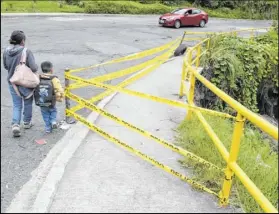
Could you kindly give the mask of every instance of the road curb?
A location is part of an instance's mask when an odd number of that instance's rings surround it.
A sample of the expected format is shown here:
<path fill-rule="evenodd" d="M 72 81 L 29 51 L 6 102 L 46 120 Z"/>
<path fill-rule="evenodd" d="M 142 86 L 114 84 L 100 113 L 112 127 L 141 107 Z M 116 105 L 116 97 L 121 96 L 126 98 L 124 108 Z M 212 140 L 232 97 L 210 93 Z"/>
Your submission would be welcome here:
<path fill-rule="evenodd" d="M 33 213 L 44 213 L 48 212 L 48 210 L 52 202 L 52 199 L 56 192 L 58 186 L 63 177 L 65 169 L 67 165 L 70 160 L 90 131 L 90 129 L 87 129 L 82 123 L 78 122 L 86 131 L 79 142 L 72 138 L 67 147 L 63 149 L 63 150 L 56 160 L 47 176 L 47 177 L 37 196 L 32 208 L 30 211 Z M 113 94 L 103 99 L 97 106 L 102 109 L 110 102 L 117 93 L 113 93 Z M 99 118 L 100 114 L 93 111 L 87 118 L 88 121 L 92 121 L 93 123 Z M 73 132 L 73 129 L 68 131 Z"/>
<path fill-rule="evenodd" d="M 78 122 L 69 130 L 66 133 L 62 139 L 58 141 L 54 148 L 51 150 L 47 156 L 39 166 L 38 168 L 31 173 L 32 177 L 22 188 L 17 194 L 6 211 L 7 213 L 38 212 L 46 212 L 51 202 L 53 196 L 59 183 L 63 176 L 65 168 L 67 164 L 75 152 L 79 147 L 89 132 L 90 130 L 84 127 L 84 125 Z M 97 106 L 100 108 L 104 108 L 113 98 L 117 93 L 113 93 L 113 94 L 103 99 Z M 93 122 L 97 120 L 100 114 L 95 113 L 97 112 L 92 112 L 87 118 L 88 120 Z"/>

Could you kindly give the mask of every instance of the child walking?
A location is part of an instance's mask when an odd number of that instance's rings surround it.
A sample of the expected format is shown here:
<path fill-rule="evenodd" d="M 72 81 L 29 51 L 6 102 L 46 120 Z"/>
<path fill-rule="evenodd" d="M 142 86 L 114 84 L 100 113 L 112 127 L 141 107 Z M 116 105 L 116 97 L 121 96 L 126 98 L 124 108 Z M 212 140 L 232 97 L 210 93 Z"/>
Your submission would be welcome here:
<path fill-rule="evenodd" d="M 34 93 L 35 103 L 35 104 L 41 108 L 41 111 L 43 119 L 45 123 L 45 132 L 49 134 L 52 130 L 57 128 L 57 120 L 56 122 L 57 114 L 56 101 L 61 102 L 63 101 L 64 95 L 64 91 L 59 80 L 56 75 L 55 77 L 53 74 L 54 70 L 53 69 L 53 65 L 50 61 L 46 61 L 41 63 L 41 67 L 43 74 L 40 75 L 40 83 L 36 88 Z"/>

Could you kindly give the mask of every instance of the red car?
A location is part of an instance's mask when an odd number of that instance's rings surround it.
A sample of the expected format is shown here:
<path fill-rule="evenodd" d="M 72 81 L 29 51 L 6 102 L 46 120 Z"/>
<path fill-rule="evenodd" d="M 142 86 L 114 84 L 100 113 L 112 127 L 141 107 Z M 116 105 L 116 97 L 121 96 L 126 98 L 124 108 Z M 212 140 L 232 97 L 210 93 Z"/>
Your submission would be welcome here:
<path fill-rule="evenodd" d="M 163 26 L 168 26 L 172 27 L 179 28 L 182 26 L 197 26 L 204 27 L 207 22 L 208 24 L 208 14 L 201 10 L 196 8 L 180 8 L 173 11 L 173 12 L 162 15 L 159 19 L 159 24 Z"/>

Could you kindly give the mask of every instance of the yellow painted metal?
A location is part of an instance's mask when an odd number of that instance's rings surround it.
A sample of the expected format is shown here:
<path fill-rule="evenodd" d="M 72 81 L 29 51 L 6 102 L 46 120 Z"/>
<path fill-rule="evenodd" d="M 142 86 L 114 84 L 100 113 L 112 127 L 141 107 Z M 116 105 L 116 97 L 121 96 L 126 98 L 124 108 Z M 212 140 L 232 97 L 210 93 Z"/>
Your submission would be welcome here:
<path fill-rule="evenodd" d="M 209 89 L 228 104 L 234 109 L 246 118 L 255 125 L 271 136 L 275 139 L 278 140 L 278 131 L 277 127 L 271 124 L 265 120 L 261 117 L 251 111 L 232 98 L 223 91 L 218 88 L 213 84 L 201 75 L 194 69 L 193 69 L 190 65 L 188 69 L 189 69 L 191 73 Z"/>
<path fill-rule="evenodd" d="M 105 82 L 114 79 L 129 75 L 130 74 L 132 74 L 141 70 L 148 67 L 149 66 L 159 62 L 161 59 L 163 55 L 165 55 L 166 52 L 165 52 L 160 55 L 159 55 L 152 59 L 137 65 L 129 67 L 130 68 L 123 69 L 113 72 L 103 75 L 91 78 L 91 80 L 97 80 L 95 81 Z M 74 83 L 73 85 L 72 83 L 69 89 L 75 89 L 83 87 L 89 86 L 88 84 Z"/>
<path fill-rule="evenodd" d="M 216 34 L 216 32 L 193 32 L 187 31 L 188 36 L 189 35 L 194 34 L 198 35 L 211 34 Z"/>
<path fill-rule="evenodd" d="M 245 107 L 221 90 L 197 72 L 192 66 L 195 62 L 197 68 L 200 64 L 200 58 L 205 52 L 201 53 L 201 49 L 202 45 L 206 44 L 208 50 L 211 38 L 207 38 L 197 44 L 193 47 L 188 49 L 185 57 L 183 61 L 183 65 L 181 79 L 180 96 L 183 96 L 185 87 L 184 83 L 190 74 L 190 87 L 189 94 L 186 94 L 188 99 L 188 104 L 157 97 L 121 88 L 146 74 L 166 60 L 164 57 L 160 60 L 162 62 L 151 65 L 151 68 L 137 75 L 130 80 L 116 86 L 111 86 L 94 81 L 83 81 L 83 84 L 95 85 L 95 86 L 107 89 L 107 91 L 91 99 L 90 101 L 96 101 L 115 91 L 123 92 L 129 94 L 179 107 L 187 108 L 188 110 L 187 119 L 190 119 L 192 113 L 194 112 L 205 129 L 205 130 L 224 159 L 227 163 L 227 167 L 225 171 L 225 178 L 222 190 L 219 195 L 221 199 L 221 205 L 227 205 L 232 183 L 232 176 L 235 174 L 262 208 L 266 212 L 279 213 L 276 209 L 249 178 L 236 162 L 238 156 L 240 144 L 244 126 L 244 118 L 248 119 L 252 123 L 274 138 L 278 140 L 278 131 L 276 127 L 266 121 L 262 118 Z M 238 112 L 237 118 L 224 113 L 198 107 L 194 103 L 194 91 L 196 78 L 201 82 L 209 89 Z M 229 153 L 221 141 L 203 116 L 201 112 L 224 117 L 236 119 L 231 148 Z M 250 31 L 253 38 L 256 28 L 252 28 L 250 29 L 245 29 L 228 32 L 222 32 L 217 34 L 225 34 L 229 33 L 236 36 L 239 32 Z M 131 56 L 114 61 L 119 62 L 132 59 L 138 57 L 142 57 L 143 53 L 141 53 L 136 56 Z M 212 32 L 187 32 L 187 34 L 216 34 Z M 77 106 L 70 110 L 77 110 L 83 107 Z M 188 40 L 185 37 L 181 40 Z M 196 58 L 193 61 L 193 54 Z M 197 38 L 187 38 L 189 39 L 199 39 Z M 269 28 L 260 28 L 263 29 L 271 29 Z M 149 53 L 147 50 L 144 54 Z M 74 76 L 68 75 L 69 78 Z M 71 78 L 78 81 L 79 79 Z"/>
<path fill-rule="evenodd" d="M 195 49 L 199 46 L 203 44 L 209 40 L 211 39 L 209 38 L 207 38 L 202 41 L 196 44 L 193 48 L 194 49 Z"/>
<path fill-rule="evenodd" d="M 199 120 L 202 124 L 205 130 L 211 139 L 218 150 L 225 161 L 228 162 L 229 157 L 229 153 L 217 135 L 208 123 L 201 113 L 197 111 L 195 111 L 195 113 Z"/>
<path fill-rule="evenodd" d="M 195 81 L 195 77 L 189 69 L 188 72 L 190 76 L 190 88 L 188 93 L 188 97 L 187 97 L 189 105 L 194 105 L 194 97 Z M 187 67 L 191 67 L 188 65 L 192 65 L 194 63 L 192 59 L 193 50 L 197 49 L 197 52 L 195 60 L 196 60 L 196 66 L 199 65 L 200 52 L 201 52 L 200 48 L 202 43 L 198 43 L 195 47 L 191 48 L 189 52 L 188 53 L 188 60 Z M 186 118 L 188 121 L 191 117 L 192 111 L 189 109 L 188 109 Z"/>
<path fill-rule="evenodd" d="M 200 52 L 199 57 L 196 57 L 193 61 L 192 59 L 192 63 L 191 61 L 192 65 L 195 63 L 197 63 L 197 61 L 201 62 L 200 61 L 201 56 L 205 54 L 207 52 L 205 51 L 201 53 Z M 187 64 L 187 66 L 188 66 L 188 65 Z"/>
<path fill-rule="evenodd" d="M 214 116 L 222 117 L 235 120 L 237 118 L 233 116 L 226 113 L 216 111 L 204 108 L 198 107 L 194 105 L 187 105 L 185 106 L 188 110 L 189 108 L 192 109 L 194 111 L 203 112 L 201 113 L 208 114 Z"/>
<path fill-rule="evenodd" d="M 193 55 L 192 57 L 193 52 L 193 48 L 190 48 L 188 54 L 186 54 L 186 58 L 187 56 L 189 57 L 185 59 L 189 61 L 186 61 L 185 63 L 187 66 L 186 74 L 184 79 L 190 80 L 189 79 L 189 77 L 190 73 L 188 68 L 188 64 L 191 65 L 192 65 Z"/>
<path fill-rule="evenodd" d="M 77 72 L 94 68 L 104 65 L 116 63 L 133 60 L 143 58 L 154 54 L 170 48 L 174 45 L 179 41 L 179 38 L 176 39 L 164 45 L 150 49 L 140 52 L 136 53 L 123 57 L 115 59 L 102 63 L 95 65 L 90 66 L 76 69 L 72 69 L 69 71 L 70 73 L 75 72 Z"/>
<path fill-rule="evenodd" d="M 234 172 L 230 169 L 229 164 L 229 163 L 234 162 L 238 161 L 237 160 L 238 155 L 241 141 L 241 138 L 243 134 L 244 124 L 245 121 L 241 114 L 238 113 L 236 119 L 234 130 L 233 134 L 232 141 L 228 163 L 227 167 L 225 171 L 225 178 L 224 180 L 222 189 L 219 196 L 220 196 L 220 204 L 221 206 L 225 206 L 228 205 L 230 192 L 231 190 L 232 182 L 232 178 L 234 174 Z"/>
<path fill-rule="evenodd" d="M 190 87 L 189 91 L 188 102 L 190 105 L 194 105 L 194 95 L 195 83 L 195 79 L 196 79 L 194 74 L 191 71 L 190 73 Z M 191 117 L 192 112 L 189 108 L 188 110 L 186 119 L 188 120 L 192 118 Z"/>
<path fill-rule="evenodd" d="M 225 161 L 228 163 L 229 167 L 235 174 L 242 183 L 247 189 L 248 191 L 261 207 L 265 212 L 270 213 L 279 213 L 276 209 L 269 201 L 261 192 L 245 173 L 238 165 L 236 162 L 229 162 L 229 154 L 223 144 L 215 133 L 205 119 L 200 112 L 195 112 L 198 118 L 204 127 L 209 136 L 212 140 L 220 153 Z"/>
<path fill-rule="evenodd" d="M 233 170 L 235 174 L 242 183 L 246 188 L 248 191 L 260 206 L 266 213 L 278 213 L 278 211 L 270 202 L 262 193 L 258 188 L 250 179 L 246 174 L 238 165 L 236 162 L 231 162 L 233 163 L 229 163 L 229 167 Z"/>
<path fill-rule="evenodd" d="M 178 44 L 178 40 L 176 40 L 176 43 L 174 43 L 173 47 L 172 47 L 165 53 L 158 58 L 158 61 L 152 65 L 148 67 L 147 67 L 134 76 L 126 80 L 125 80 L 116 86 L 123 87 L 124 87 L 139 79 L 153 71 L 166 61 L 168 60 L 168 59 L 172 54 Z M 91 98 L 90 101 L 93 103 L 98 101 L 104 98 L 105 97 L 110 95 L 114 91 L 108 90 L 98 95 Z M 74 111 L 78 111 L 83 108 L 81 105 L 78 105 L 73 107 L 69 110 L 76 112 Z"/>
<path fill-rule="evenodd" d="M 196 60 L 197 58 L 196 63 L 196 67 L 198 68 L 200 64 L 201 50 L 201 44 L 197 46 L 197 53 Z"/>
<path fill-rule="evenodd" d="M 195 113 L 205 129 L 207 133 L 222 156 L 227 163 L 227 167 L 225 171 L 225 179 L 222 190 L 219 195 L 221 205 L 227 205 L 232 183 L 232 177 L 234 173 L 248 190 L 248 191 L 257 202 L 260 206 L 265 212 L 274 213 L 278 213 L 278 211 L 262 193 L 238 165 L 236 162 L 239 150 L 241 136 L 243 132 L 244 122 L 243 118 L 245 118 L 277 140 L 278 140 L 278 132 L 277 128 L 259 116 L 248 109 L 232 98 L 209 81 L 201 75 L 192 66 L 193 62 L 186 60 L 193 51 L 188 51 L 185 58 L 185 63 L 187 67 L 188 71 L 191 75 L 190 81 L 192 86 L 194 86 L 195 81 L 195 77 L 201 82 L 209 89 L 228 104 L 234 109 L 238 112 L 237 120 L 234 131 L 230 154 L 228 152 L 221 141 L 202 115 L 200 111 L 196 110 Z M 256 29 L 246 29 L 230 32 L 237 36 L 237 33 L 245 31 L 252 31 L 251 34 L 253 36 Z M 190 86 L 189 97 L 189 104 L 192 102 L 193 98 L 194 87 L 192 89 Z M 197 49 L 200 44 L 198 44 L 193 47 L 193 49 Z M 210 44 L 210 38 L 207 42 L 207 49 Z M 204 40 L 200 43 L 204 43 L 207 41 Z M 201 54 L 197 53 L 197 57 Z M 262 29 L 268 29 L 267 27 Z M 194 106 L 194 103 L 190 104 Z"/>
<path fill-rule="evenodd" d="M 194 37 L 190 38 L 184 38 L 183 41 L 193 41 L 200 40 L 204 40 L 204 38 L 202 37 Z"/>

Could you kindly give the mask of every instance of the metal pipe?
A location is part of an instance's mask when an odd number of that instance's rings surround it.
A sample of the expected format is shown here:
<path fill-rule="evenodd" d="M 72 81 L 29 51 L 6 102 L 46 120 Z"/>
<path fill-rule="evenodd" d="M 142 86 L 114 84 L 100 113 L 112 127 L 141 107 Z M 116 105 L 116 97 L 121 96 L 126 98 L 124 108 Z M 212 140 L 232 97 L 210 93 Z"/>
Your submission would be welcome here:
<path fill-rule="evenodd" d="M 209 81 L 201 75 L 194 69 L 190 66 L 189 66 L 188 70 L 191 70 L 191 73 L 209 89 L 215 94 L 228 104 L 234 109 L 246 118 L 265 132 L 267 133 L 275 139 L 278 140 L 278 127 L 274 126 L 259 116 L 248 109 L 232 98 Z"/>
<path fill-rule="evenodd" d="M 250 179 L 245 173 L 238 165 L 237 163 L 233 162 L 231 163 L 229 163 L 229 167 L 231 168 L 242 183 L 257 202 L 264 211 L 268 213 L 278 213 L 278 211 L 262 193 L 258 188 Z"/>
<path fill-rule="evenodd" d="M 237 115 L 234 129 L 233 134 L 231 146 L 229 158 L 227 167 L 225 171 L 225 178 L 224 180 L 222 189 L 220 193 L 220 202 L 221 206 L 225 206 L 228 205 L 230 192 L 231 191 L 232 183 L 233 171 L 229 168 L 229 163 L 238 161 L 237 160 L 237 156 L 238 157 L 241 140 L 242 134 L 243 136 L 244 124 L 245 120 L 242 116 L 242 115 L 238 113 Z"/>
<path fill-rule="evenodd" d="M 66 111 L 67 110 L 71 109 L 70 108 L 70 101 L 68 97 L 66 95 L 65 97 L 65 113 L 66 117 L 65 119 L 66 123 L 71 124 L 75 123 L 76 121 L 75 119 L 69 116 L 67 116 Z M 66 77 L 66 75 L 70 70 L 71 69 L 67 68 L 66 67 L 64 75 L 65 81 L 65 91 L 67 91 L 70 84 L 70 80 Z"/>

